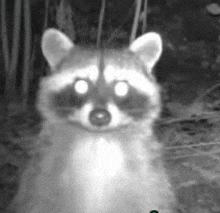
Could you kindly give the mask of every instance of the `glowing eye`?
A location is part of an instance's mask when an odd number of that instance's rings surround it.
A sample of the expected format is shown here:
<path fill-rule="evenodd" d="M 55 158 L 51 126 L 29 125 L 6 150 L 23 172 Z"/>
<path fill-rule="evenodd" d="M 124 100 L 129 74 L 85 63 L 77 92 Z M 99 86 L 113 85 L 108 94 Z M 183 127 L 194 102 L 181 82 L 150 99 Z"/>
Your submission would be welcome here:
<path fill-rule="evenodd" d="M 84 80 L 79 80 L 77 81 L 76 82 L 74 86 L 76 92 L 80 94 L 86 94 L 87 93 L 89 88 L 88 84 L 89 83 Z"/>
<path fill-rule="evenodd" d="M 122 97 L 127 95 L 129 90 L 129 87 L 127 83 L 123 81 L 119 82 L 115 85 L 114 91 L 115 89 L 115 94 L 118 96 Z"/>

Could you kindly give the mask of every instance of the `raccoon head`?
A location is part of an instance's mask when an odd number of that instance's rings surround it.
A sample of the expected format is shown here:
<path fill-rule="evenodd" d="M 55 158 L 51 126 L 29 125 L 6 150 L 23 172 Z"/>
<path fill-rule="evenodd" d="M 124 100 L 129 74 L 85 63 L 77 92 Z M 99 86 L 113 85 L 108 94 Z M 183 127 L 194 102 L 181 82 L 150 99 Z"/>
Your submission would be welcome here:
<path fill-rule="evenodd" d="M 77 46 L 65 35 L 61 32 L 55 29 L 49 29 L 45 31 L 42 40 L 42 51 L 51 69 L 51 74 L 42 80 L 39 94 L 38 107 L 46 119 L 52 122 L 62 121 L 73 125 L 77 125 L 88 130 L 97 131 L 103 131 L 126 127 L 134 124 L 139 125 L 144 122 L 153 122 L 157 117 L 160 110 L 160 104 L 159 89 L 152 74 L 153 67 L 160 57 L 162 50 L 162 42 L 161 38 L 158 34 L 153 32 L 143 35 L 135 40 L 127 49 L 123 50 L 103 49 L 99 50 L 90 48 L 86 49 Z"/>

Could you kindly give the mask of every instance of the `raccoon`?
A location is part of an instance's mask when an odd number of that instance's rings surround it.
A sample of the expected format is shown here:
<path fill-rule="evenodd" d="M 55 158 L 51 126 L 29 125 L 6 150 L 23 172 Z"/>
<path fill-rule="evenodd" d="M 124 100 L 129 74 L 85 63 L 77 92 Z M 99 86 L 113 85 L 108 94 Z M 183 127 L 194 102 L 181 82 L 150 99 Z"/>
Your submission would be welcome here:
<path fill-rule="evenodd" d="M 154 133 L 154 122 L 158 118 L 161 106 L 160 99 L 160 89 L 152 73 L 155 65 L 162 53 L 162 39 L 157 33 L 151 32 L 138 38 L 125 50 L 81 48 L 77 46 L 63 33 L 55 29 L 47 29 L 44 34 L 42 40 L 42 51 L 51 69 L 51 73 L 41 81 L 38 97 L 37 106 L 44 118 L 39 149 L 30 162 L 21 179 L 20 187 L 12 208 L 18 213 L 148 213 L 155 210 L 161 213 L 172 213 L 175 205 L 175 197 L 163 165 L 162 154 L 162 146 L 156 139 Z"/>

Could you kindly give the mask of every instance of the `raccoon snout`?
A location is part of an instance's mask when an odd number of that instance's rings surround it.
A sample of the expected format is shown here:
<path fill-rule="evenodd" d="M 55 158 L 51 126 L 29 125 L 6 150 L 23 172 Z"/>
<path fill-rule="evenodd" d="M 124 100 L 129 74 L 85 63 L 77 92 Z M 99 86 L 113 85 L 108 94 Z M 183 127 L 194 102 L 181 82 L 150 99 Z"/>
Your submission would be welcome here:
<path fill-rule="evenodd" d="M 109 124 L 111 120 L 111 114 L 105 109 L 101 108 L 97 108 L 95 109 L 90 112 L 89 119 L 92 125 L 100 127 L 101 126 L 105 126 Z"/>

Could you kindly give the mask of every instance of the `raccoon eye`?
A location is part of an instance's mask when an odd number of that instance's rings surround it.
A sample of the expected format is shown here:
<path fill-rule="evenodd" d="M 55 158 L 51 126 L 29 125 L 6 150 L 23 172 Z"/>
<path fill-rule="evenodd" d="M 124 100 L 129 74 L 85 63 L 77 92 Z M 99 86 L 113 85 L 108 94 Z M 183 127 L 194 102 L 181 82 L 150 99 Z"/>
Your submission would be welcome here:
<path fill-rule="evenodd" d="M 128 86 L 127 82 L 123 81 L 119 81 L 121 82 L 118 82 L 115 84 L 114 91 L 117 96 L 122 97 L 127 96 L 127 95 L 129 91 L 129 84 Z"/>
<path fill-rule="evenodd" d="M 86 94 L 88 92 L 89 86 L 87 81 L 80 79 L 81 80 L 77 80 L 75 83 L 74 88 L 77 93 L 82 94 Z"/>

